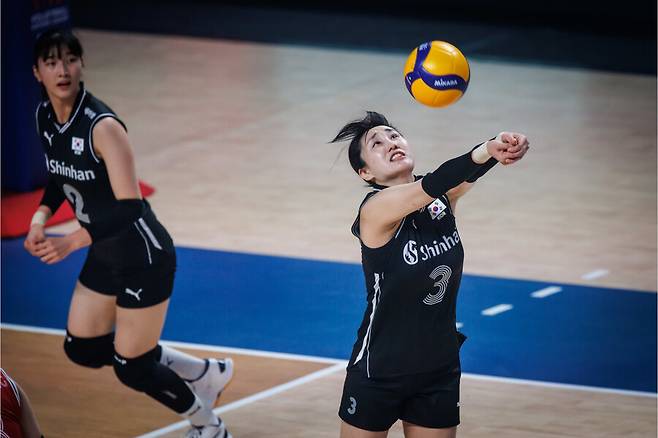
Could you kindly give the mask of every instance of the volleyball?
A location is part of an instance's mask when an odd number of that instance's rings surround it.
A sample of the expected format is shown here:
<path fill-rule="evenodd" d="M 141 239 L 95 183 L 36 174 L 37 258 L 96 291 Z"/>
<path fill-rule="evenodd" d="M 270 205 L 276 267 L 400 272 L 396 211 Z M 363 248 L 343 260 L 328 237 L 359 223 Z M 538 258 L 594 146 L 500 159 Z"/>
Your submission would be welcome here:
<path fill-rule="evenodd" d="M 468 62 L 460 50 L 451 44 L 443 41 L 431 41 L 420 45 L 411 52 L 404 66 L 405 85 L 414 99 L 423 104 L 432 107 L 445 107 L 455 102 L 461 98 L 467 89 L 470 78 L 470 71 Z"/>

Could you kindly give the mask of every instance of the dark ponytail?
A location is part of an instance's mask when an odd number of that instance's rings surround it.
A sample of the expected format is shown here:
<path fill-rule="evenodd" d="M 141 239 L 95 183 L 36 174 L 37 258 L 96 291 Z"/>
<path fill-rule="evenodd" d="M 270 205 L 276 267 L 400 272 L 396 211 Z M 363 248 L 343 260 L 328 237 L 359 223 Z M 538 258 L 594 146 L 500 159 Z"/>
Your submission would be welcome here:
<path fill-rule="evenodd" d="M 366 116 L 362 119 L 350 122 L 344 126 L 330 143 L 350 140 L 348 151 L 348 158 L 353 169 L 358 174 L 360 169 L 364 168 L 365 164 L 361 156 L 361 150 L 360 139 L 373 127 L 384 125 L 392 128 L 399 132 L 396 128 L 394 128 L 382 114 L 372 111 L 367 111 Z"/>

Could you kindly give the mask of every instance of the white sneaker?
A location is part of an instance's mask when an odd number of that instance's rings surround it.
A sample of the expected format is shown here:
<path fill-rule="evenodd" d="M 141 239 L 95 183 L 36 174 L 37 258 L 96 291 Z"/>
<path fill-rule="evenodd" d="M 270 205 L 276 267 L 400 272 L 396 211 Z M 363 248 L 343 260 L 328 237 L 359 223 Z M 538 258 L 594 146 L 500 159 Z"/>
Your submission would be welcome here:
<path fill-rule="evenodd" d="M 232 438 L 232 436 L 225 427 L 224 423 L 220 419 L 220 423 L 216 425 L 208 425 L 200 427 L 193 426 L 188 430 L 184 436 L 184 438 Z"/>
<path fill-rule="evenodd" d="M 206 369 L 202 375 L 197 379 L 192 381 L 187 381 L 194 391 L 204 403 L 207 407 L 212 409 L 221 393 L 232 378 L 233 374 L 233 362 L 232 358 L 220 359 L 209 358 L 211 359 L 205 359 L 206 363 Z"/>

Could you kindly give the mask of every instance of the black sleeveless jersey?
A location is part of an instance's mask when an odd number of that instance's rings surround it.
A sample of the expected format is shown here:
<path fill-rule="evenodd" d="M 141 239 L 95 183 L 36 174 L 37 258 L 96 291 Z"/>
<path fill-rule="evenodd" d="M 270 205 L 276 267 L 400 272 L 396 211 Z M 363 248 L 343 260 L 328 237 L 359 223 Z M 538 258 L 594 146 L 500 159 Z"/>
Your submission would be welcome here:
<path fill-rule="evenodd" d="M 367 306 L 352 353 L 348 368 L 359 364 L 367 373 L 368 377 L 387 377 L 433 371 L 455 360 L 459 352 L 460 341 L 456 329 L 456 300 L 462 274 L 464 252 L 461 241 L 447 196 L 443 195 L 423 208 L 408 215 L 403 219 L 394 236 L 384 246 L 374 249 L 366 246 L 361 242 L 362 262 L 367 292 Z M 358 215 L 352 228 L 353 234 L 360 239 Z M 366 196 L 365 201 L 380 190 L 375 190 Z"/>
<path fill-rule="evenodd" d="M 59 124 L 49 99 L 42 102 L 36 108 L 36 127 L 44 148 L 46 165 L 50 178 L 55 181 L 66 197 L 73 210 L 80 225 L 86 228 L 96 221 L 107 221 L 112 219 L 112 210 L 117 201 L 113 193 L 105 162 L 94 153 L 92 133 L 95 125 L 104 118 L 110 117 L 116 119 L 125 128 L 124 124 L 110 108 L 86 90 L 81 82 L 81 88 L 73 107 L 69 120 L 64 124 Z M 155 264 L 162 258 L 160 252 L 173 253 L 173 244 L 167 232 L 157 220 L 148 203 L 144 200 L 142 217 L 106 239 L 92 243 L 92 248 L 106 264 L 117 268 L 146 266 Z"/>

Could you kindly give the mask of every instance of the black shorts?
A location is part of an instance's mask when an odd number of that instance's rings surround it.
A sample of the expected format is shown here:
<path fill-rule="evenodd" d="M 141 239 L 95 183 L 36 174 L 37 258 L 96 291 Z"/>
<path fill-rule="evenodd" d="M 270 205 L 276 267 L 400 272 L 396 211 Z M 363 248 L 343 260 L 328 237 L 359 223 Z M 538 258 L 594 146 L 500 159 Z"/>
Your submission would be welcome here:
<path fill-rule="evenodd" d="M 90 249 L 78 279 L 82 285 L 96 292 L 106 295 L 113 295 L 117 297 L 116 303 L 118 307 L 129 308 L 145 308 L 161 303 L 171 296 L 173 289 L 176 266 L 176 259 L 175 252 L 168 254 L 160 259 L 158 264 L 119 269 L 111 267 L 101 261 L 94 251 Z"/>
<path fill-rule="evenodd" d="M 461 372 L 459 357 L 450 365 L 439 370 L 432 372 L 386 378 L 368 378 L 360 363 L 348 370 L 344 386 L 339 413 L 340 418 L 347 423 L 358 428 L 370 431 L 386 431 L 399 419 L 420 426 L 430 428 L 448 428 L 456 426 L 460 423 L 459 403 L 459 391 Z"/>

